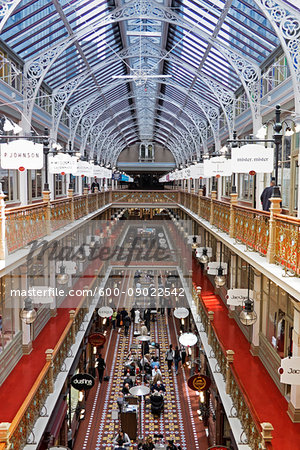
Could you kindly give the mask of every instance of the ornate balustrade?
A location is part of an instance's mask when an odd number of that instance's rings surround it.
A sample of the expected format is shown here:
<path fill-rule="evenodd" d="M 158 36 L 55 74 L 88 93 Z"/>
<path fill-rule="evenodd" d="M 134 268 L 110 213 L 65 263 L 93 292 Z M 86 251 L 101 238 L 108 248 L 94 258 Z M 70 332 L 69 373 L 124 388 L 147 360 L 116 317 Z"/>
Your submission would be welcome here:
<path fill-rule="evenodd" d="M 27 245 L 31 241 L 41 238 L 47 234 L 46 222 L 47 218 L 47 202 L 43 202 L 23 207 L 5 209 L 5 223 L 8 254 Z"/>
<path fill-rule="evenodd" d="M 172 204 L 177 202 L 178 195 L 177 191 L 124 191 L 111 191 L 111 203 L 126 203 L 134 205 L 143 204 Z"/>
<path fill-rule="evenodd" d="M 222 230 L 228 233 L 229 232 L 230 224 L 230 204 L 216 200 L 212 200 L 213 204 L 213 225 Z"/>
<path fill-rule="evenodd" d="M 267 254 L 269 239 L 269 223 L 270 213 L 249 208 L 233 205 L 234 223 L 234 229 L 233 236 L 237 242 L 241 242 L 248 247 L 257 251 L 263 255 Z"/>
<path fill-rule="evenodd" d="M 243 430 L 244 438 L 242 435 L 243 442 L 247 443 L 251 449 L 256 450 L 262 448 L 261 425 L 248 397 L 246 391 L 243 387 L 233 364 L 229 364 L 228 355 L 220 341 L 213 323 L 213 313 L 207 311 L 200 294 L 198 294 L 194 285 L 192 295 L 197 308 L 197 312 L 200 317 L 203 328 L 208 337 L 208 342 L 211 347 L 213 354 L 207 356 L 213 357 L 218 361 L 214 371 L 222 374 L 223 378 L 226 383 L 226 391 L 231 397 L 233 405 L 231 412 L 231 416 L 236 417 L 240 420 Z"/>
<path fill-rule="evenodd" d="M 86 200 L 85 195 L 77 195 L 79 196 L 74 196 L 73 200 L 74 204 L 74 217 L 76 220 L 86 215 Z"/>
<path fill-rule="evenodd" d="M 60 199 L 52 201 L 51 200 L 50 207 L 50 222 L 51 230 L 54 231 L 68 224 L 72 220 L 71 217 L 71 198 L 63 198 L 65 199 Z"/>
<path fill-rule="evenodd" d="M 300 220 L 295 218 L 283 216 L 284 215 L 275 215 L 275 261 L 279 264 L 283 266 L 288 270 L 291 271 L 299 276 L 300 274 Z"/>
<path fill-rule="evenodd" d="M 200 207 L 201 217 L 206 220 L 209 221 L 210 219 L 211 203 L 211 199 L 207 197 L 202 197 L 204 196 L 200 197 Z"/>
<path fill-rule="evenodd" d="M 88 195 L 88 208 L 89 214 L 97 209 L 98 209 L 97 204 L 98 194 L 96 193 L 92 193 Z"/>

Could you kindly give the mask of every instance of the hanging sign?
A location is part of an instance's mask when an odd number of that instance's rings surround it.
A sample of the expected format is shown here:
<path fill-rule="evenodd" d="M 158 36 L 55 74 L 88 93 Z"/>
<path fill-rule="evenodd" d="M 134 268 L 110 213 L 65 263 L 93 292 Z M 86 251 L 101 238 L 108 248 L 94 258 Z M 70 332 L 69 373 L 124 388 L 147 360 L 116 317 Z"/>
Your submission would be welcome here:
<path fill-rule="evenodd" d="M 0 148 L 1 162 L 1 168 L 6 169 L 20 169 L 20 171 L 27 169 L 41 169 L 43 166 L 43 144 L 37 144 L 31 141 L 23 139 L 19 139 L 5 144 L 1 144 Z"/>
<path fill-rule="evenodd" d="M 203 253 L 203 250 L 206 249 L 207 251 L 207 253 L 206 253 L 208 257 L 212 257 L 212 248 L 208 247 L 200 247 L 196 249 L 196 257 L 200 257 Z"/>
<path fill-rule="evenodd" d="M 72 173 L 76 172 L 77 168 L 77 158 L 67 154 L 59 153 L 58 155 L 48 158 L 48 165 L 49 171 L 51 174 Z"/>
<path fill-rule="evenodd" d="M 63 265 L 65 269 L 65 273 L 71 275 L 75 274 L 77 270 L 76 262 L 72 261 L 58 261 L 56 264 L 56 273 L 60 274 L 60 269 Z"/>
<path fill-rule="evenodd" d="M 237 168 L 239 173 L 248 173 L 252 172 L 259 173 L 272 173 L 274 166 L 274 148 L 265 148 L 264 146 L 256 144 L 248 144 L 238 148 L 232 148 L 231 151 L 232 166 Z"/>
<path fill-rule="evenodd" d="M 113 309 L 111 307 L 107 306 L 104 306 L 98 309 L 98 315 L 103 318 L 107 318 L 112 316 L 113 312 Z"/>
<path fill-rule="evenodd" d="M 190 170 L 190 177 L 194 179 L 203 178 L 204 176 L 204 165 L 203 163 L 199 163 L 191 167 Z"/>
<path fill-rule="evenodd" d="M 204 375 L 198 374 L 193 376 L 188 379 L 188 384 L 189 388 L 195 391 L 204 391 L 208 390 L 211 384 L 211 379 Z"/>
<path fill-rule="evenodd" d="M 287 357 L 283 359 L 282 358 L 280 369 L 279 367 L 278 372 L 280 375 L 280 382 L 282 383 L 294 385 L 300 385 L 300 357 Z"/>
<path fill-rule="evenodd" d="M 220 175 L 221 176 L 230 176 L 232 173 L 232 164 L 230 159 L 227 159 L 223 157 L 214 157 L 207 160 L 204 160 L 204 177 L 211 177 Z"/>
<path fill-rule="evenodd" d="M 75 176 L 83 176 L 92 177 L 95 175 L 93 174 L 94 168 L 95 166 L 85 161 L 78 161 L 77 164 L 77 170 L 71 173 Z"/>
<path fill-rule="evenodd" d="M 194 243 L 201 244 L 201 235 L 189 235 L 188 238 L 188 244 L 192 244 Z"/>
<path fill-rule="evenodd" d="M 93 346 L 103 346 L 106 341 L 106 337 L 101 333 L 93 333 L 88 336 L 88 342 Z"/>
<path fill-rule="evenodd" d="M 95 380 L 93 376 L 89 374 L 85 373 L 83 374 L 75 374 L 71 379 L 71 383 L 72 387 L 78 390 L 87 390 L 91 389 L 94 385 L 95 384 Z"/>
<path fill-rule="evenodd" d="M 207 266 L 207 273 L 210 275 L 217 275 L 218 273 L 218 268 L 221 266 L 223 269 L 223 275 L 227 275 L 227 263 L 221 262 L 223 263 L 217 262 L 209 262 Z"/>
<path fill-rule="evenodd" d="M 236 306 L 242 306 L 247 299 L 248 297 L 248 289 L 229 289 L 227 292 L 226 298 L 227 302 L 227 305 Z M 253 291 L 249 289 L 249 297 L 252 301 L 253 299 Z"/>
<path fill-rule="evenodd" d="M 98 165 L 94 165 L 93 168 L 93 176 L 98 178 L 102 178 L 104 173 L 103 171 L 103 167 L 102 167 Z"/>

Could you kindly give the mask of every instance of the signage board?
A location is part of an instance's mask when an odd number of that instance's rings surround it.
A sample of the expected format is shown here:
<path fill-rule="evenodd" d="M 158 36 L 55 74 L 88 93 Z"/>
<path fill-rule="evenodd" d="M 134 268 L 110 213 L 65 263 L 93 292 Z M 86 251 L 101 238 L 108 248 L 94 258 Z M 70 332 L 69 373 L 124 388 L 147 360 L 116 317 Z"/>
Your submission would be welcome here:
<path fill-rule="evenodd" d="M 194 243 L 201 244 L 201 235 L 189 235 L 188 238 L 188 244 L 192 244 Z M 194 239 L 195 238 L 197 239 Z"/>
<path fill-rule="evenodd" d="M 203 254 L 203 250 L 206 249 L 207 251 L 207 255 L 208 257 L 212 257 L 212 248 L 208 247 L 200 247 L 196 249 L 196 256 L 199 257 Z"/>
<path fill-rule="evenodd" d="M 102 307 L 98 309 L 98 315 L 103 318 L 107 318 L 112 316 L 113 312 L 113 309 L 111 307 L 107 306 L 102 306 Z"/>
<path fill-rule="evenodd" d="M 88 341 L 92 346 L 96 346 L 95 347 L 104 345 L 104 344 L 106 341 L 106 337 L 101 333 L 93 333 L 88 336 Z"/>
<path fill-rule="evenodd" d="M 56 273 L 60 273 L 60 269 L 63 265 L 65 268 L 65 273 L 71 275 L 75 274 L 77 269 L 76 262 L 72 261 L 58 261 L 56 264 Z"/>
<path fill-rule="evenodd" d="M 48 158 L 48 162 L 49 172 L 52 174 L 68 173 L 68 174 L 76 172 L 77 168 L 77 158 L 71 156 L 67 154 L 59 153 L 58 155 Z"/>
<path fill-rule="evenodd" d="M 211 380 L 210 378 L 206 376 L 201 374 L 198 374 L 193 376 L 188 379 L 188 384 L 189 388 L 195 391 L 204 391 L 208 390 L 211 384 Z"/>
<path fill-rule="evenodd" d="M 256 144 L 249 144 L 241 146 L 240 148 L 232 148 L 231 151 L 232 167 L 238 167 L 238 173 L 248 173 L 253 171 L 257 173 L 272 173 L 274 166 L 274 149 L 270 148 L 265 148 L 264 146 Z"/>
<path fill-rule="evenodd" d="M 28 295 L 32 300 L 34 304 L 50 304 L 54 303 L 55 297 L 55 288 L 50 286 L 31 286 L 33 287 L 29 287 L 28 294 Z"/>
<path fill-rule="evenodd" d="M 279 367 L 278 372 L 280 375 L 280 382 L 282 383 L 294 385 L 300 385 L 300 357 L 287 357 L 283 359 L 282 358 L 280 369 Z"/>
<path fill-rule="evenodd" d="M 93 177 L 94 175 L 94 168 L 95 166 L 86 161 L 80 161 L 80 159 L 77 163 L 77 167 L 75 171 L 71 173 L 75 176 L 82 176 Z"/>
<path fill-rule="evenodd" d="M 102 167 L 98 165 L 94 165 L 93 168 L 93 176 L 98 178 L 102 178 L 104 173 Z"/>
<path fill-rule="evenodd" d="M 91 389 L 94 385 L 95 384 L 95 380 L 93 376 L 89 374 L 85 373 L 83 374 L 75 374 L 71 379 L 71 383 L 72 387 L 78 390 L 87 390 Z"/>
<path fill-rule="evenodd" d="M 248 289 L 229 289 L 227 292 L 226 298 L 227 302 L 227 305 L 236 306 L 242 306 L 247 299 L 248 297 Z M 249 298 L 253 300 L 253 292 L 251 289 L 249 292 Z"/>
<path fill-rule="evenodd" d="M 209 262 L 207 266 L 207 273 L 210 275 L 217 275 L 218 273 L 218 268 L 221 266 L 223 269 L 223 275 L 227 275 L 227 263 L 221 262 L 223 263 L 217 262 Z"/>
<path fill-rule="evenodd" d="M 203 178 L 204 176 L 204 165 L 203 163 L 199 163 L 191 167 L 190 176 L 190 177 L 194 179 Z"/>
<path fill-rule="evenodd" d="M 230 176 L 232 173 L 232 167 L 231 160 L 227 159 L 223 157 L 214 157 L 203 161 L 205 162 L 204 163 L 204 177 L 206 178 L 215 176 Z"/>
<path fill-rule="evenodd" d="M 18 169 L 21 167 L 25 169 L 41 169 L 43 166 L 43 144 L 37 144 L 31 141 L 23 139 L 19 139 L 5 144 L 1 144 L 0 148 L 1 162 L 1 168 L 6 169 Z"/>

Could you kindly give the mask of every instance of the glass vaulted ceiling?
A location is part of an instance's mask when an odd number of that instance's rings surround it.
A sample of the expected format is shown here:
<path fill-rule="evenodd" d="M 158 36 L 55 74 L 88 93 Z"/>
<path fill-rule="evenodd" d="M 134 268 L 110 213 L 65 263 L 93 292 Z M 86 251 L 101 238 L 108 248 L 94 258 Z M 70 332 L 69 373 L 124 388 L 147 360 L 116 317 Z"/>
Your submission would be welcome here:
<path fill-rule="evenodd" d="M 92 113 L 99 112 L 95 125 L 107 120 L 105 130 L 120 134 L 122 147 L 141 140 L 155 140 L 168 145 L 174 136 L 182 136 L 194 122 L 191 117 L 207 120 L 202 105 L 220 109 L 219 100 L 203 80 L 204 75 L 222 88 L 234 92 L 241 84 L 240 79 L 216 43 L 224 45 L 250 61 L 260 65 L 280 43 L 271 26 L 253 0 L 157 0 L 158 5 L 169 8 L 193 27 L 186 28 L 174 22 L 160 21 L 159 14 L 148 16 L 146 0 L 68 0 L 23 0 L 18 4 L 2 31 L 1 38 L 26 62 L 51 49 L 58 43 L 74 34 L 78 36 L 53 63 L 45 75 L 44 81 L 53 89 L 57 89 L 80 74 L 86 75 L 67 101 L 71 108 L 79 104 L 95 93 L 95 98 L 85 111 L 82 119 Z M 119 14 L 116 21 L 103 20 L 116 9 L 132 5 L 134 14 Z M 155 1 L 148 1 L 151 6 L 155 5 Z M 155 77 L 164 74 L 165 78 Z"/>

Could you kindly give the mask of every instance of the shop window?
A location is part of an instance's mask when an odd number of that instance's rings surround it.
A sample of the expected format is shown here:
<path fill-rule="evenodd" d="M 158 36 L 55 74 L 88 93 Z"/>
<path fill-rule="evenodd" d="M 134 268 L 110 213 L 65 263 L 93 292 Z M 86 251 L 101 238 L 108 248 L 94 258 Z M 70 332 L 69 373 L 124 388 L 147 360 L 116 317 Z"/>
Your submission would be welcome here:
<path fill-rule="evenodd" d="M 31 199 L 41 198 L 42 194 L 42 170 L 29 170 L 30 174 L 31 190 Z"/>
<path fill-rule="evenodd" d="M 57 174 L 55 176 L 55 196 L 58 196 L 65 195 L 65 184 L 66 186 L 65 179 L 65 175 Z"/>
<path fill-rule="evenodd" d="M 222 195 L 226 197 L 230 197 L 231 191 L 232 182 L 231 177 L 222 177 L 223 184 L 222 189 Z"/>
<path fill-rule="evenodd" d="M 142 162 L 150 162 L 154 161 L 154 145 L 151 143 L 142 143 L 140 144 L 139 153 L 139 161 Z"/>
<path fill-rule="evenodd" d="M 12 289 L 17 289 L 16 283 L 18 280 L 15 276 L 9 275 L 0 279 L 0 353 L 11 343 L 16 333 L 18 326 L 15 321 L 15 312 L 19 310 L 13 308 L 12 299 L 10 294 Z"/>
<path fill-rule="evenodd" d="M 252 176 L 248 174 L 240 174 L 239 177 L 239 197 L 241 200 L 250 201 L 252 202 L 253 194 L 253 176 Z"/>
<path fill-rule="evenodd" d="M 2 190 L 6 196 L 5 201 L 17 201 L 18 199 L 18 195 L 19 191 L 18 186 L 18 174 L 16 170 L 14 170 L 0 169 L 0 182 L 2 185 Z"/>

